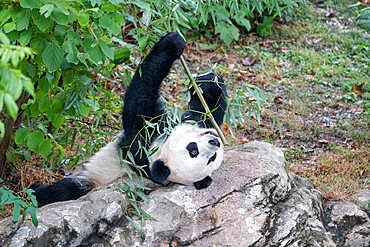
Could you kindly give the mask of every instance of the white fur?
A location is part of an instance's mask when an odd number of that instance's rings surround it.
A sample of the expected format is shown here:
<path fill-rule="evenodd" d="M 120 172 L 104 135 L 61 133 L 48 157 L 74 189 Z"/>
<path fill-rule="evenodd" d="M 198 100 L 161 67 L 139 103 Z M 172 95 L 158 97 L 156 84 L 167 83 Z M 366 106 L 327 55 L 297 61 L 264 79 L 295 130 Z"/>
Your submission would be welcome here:
<path fill-rule="evenodd" d="M 210 131 L 216 132 L 214 129 L 209 129 L 199 128 L 193 125 L 184 124 L 175 127 L 166 141 L 150 158 L 153 162 L 160 158 L 170 170 L 171 173 L 167 180 L 172 182 L 189 185 L 201 180 L 208 176 L 221 165 L 223 158 L 223 147 L 220 139 L 221 147 L 210 145 L 207 141 L 216 137 L 209 134 L 201 135 Z M 121 166 L 118 153 L 118 149 L 119 135 L 115 140 L 97 152 L 84 166 L 84 170 L 80 173 L 76 177 L 86 178 L 96 186 L 106 185 L 113 182 L 125 173 Z M 195 158 L 191 158 L 186 147 L 191 142 L 196 142 L 198 147 L 199 155 Z M 209 159 L 213 156 L 216 151 L 217 155 L 215 160 L 207 165 Z M 152 148 L 158 145 L 158 141 L 152 144 Z M 153 163 L 151 161 L 150 168 Z M 123 136 L 123 133 L 118 134 Z"/>
<path fill-rule="evenodd" d="M 120 164 L 120 161 L 118 153 L 118 146 L 117 148 L 119 138 L 116 138 L 113 142 L 109 143 L 109 144 L 98 151 L 88 162 L 84 164 L 84 171 L 76 177 L 85 177 L 96 186 L 106 185 L 111 183 L 121 176 L 122 172 L 122 168 Z"/>
<path fill-rule="evenodd" d="M 223 147 L 220 139 L 221 146 L 219 147 L 209 144 L 208 141 L 215 138 L 215 136 L 208 134 L 203 134 L 210 131 L 216 132 L 214 129 L 207 129 L 185 124 L 183 125 L 176 126 L 164 144 L 160 147 L 158 151 L 152 155 L 151 159 L 153 162 L 158 159 L 162 160 L 166 166 L 170 169 L 171 173 L 167 180 L 173 182 L 184 184 L 192 184 L 195 182 L 199 181 L 208 176 L 221 165 L 223 158 Z M 186 147 L 190 142 L 196 142 L 199 150 L 199 155 L 195 158 L 190 157 L 189 153 Z M 207 165 L 209 159 L 213 156 L 216 151 L 217 155 L 215 160 Z M 153 143 L 153 149 L 157 144 L 158 143 Z"/>

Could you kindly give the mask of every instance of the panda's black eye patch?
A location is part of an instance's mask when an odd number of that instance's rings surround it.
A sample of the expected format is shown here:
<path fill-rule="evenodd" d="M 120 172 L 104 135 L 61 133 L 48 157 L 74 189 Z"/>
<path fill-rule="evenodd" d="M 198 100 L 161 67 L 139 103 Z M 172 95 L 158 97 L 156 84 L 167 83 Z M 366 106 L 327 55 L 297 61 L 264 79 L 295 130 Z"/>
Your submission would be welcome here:
<path fill-rule="evenodd" d="M 192 158 L 196 158 L 198 156 L 199 152 L 197 144 L 194 142 L 190 142 L 187 146 L 186 148 L 189 152 L 190 157 Z"/>
<path fill-rule="evenodd" d="M 207 165 L 215 160 L 217 156 L 217 153 L 213 153 L 215 154 L 208 160 Z"/>

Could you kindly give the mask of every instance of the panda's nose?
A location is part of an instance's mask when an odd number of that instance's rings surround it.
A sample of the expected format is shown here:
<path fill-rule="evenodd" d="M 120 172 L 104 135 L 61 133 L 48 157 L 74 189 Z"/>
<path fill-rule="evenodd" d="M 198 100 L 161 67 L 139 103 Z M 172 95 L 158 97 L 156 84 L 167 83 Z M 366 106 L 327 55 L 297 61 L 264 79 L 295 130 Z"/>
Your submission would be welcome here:
<path fill-rule="evenodd" d="M 220 142 L 218 141 L 219 140 L 215 138 L 210 140 L 209 139 L 208 143 L 214 146 L 220 147 Z"/>

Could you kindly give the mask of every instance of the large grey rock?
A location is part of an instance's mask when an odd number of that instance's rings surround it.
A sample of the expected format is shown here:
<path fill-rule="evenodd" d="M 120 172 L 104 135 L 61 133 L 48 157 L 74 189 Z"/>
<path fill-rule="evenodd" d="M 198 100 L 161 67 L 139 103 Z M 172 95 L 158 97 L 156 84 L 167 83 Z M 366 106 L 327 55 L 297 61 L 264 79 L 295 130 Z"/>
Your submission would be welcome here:
<path fill-rule="evenodd" d="M 43 207 L 38 215 L 39 225 L 36 229 L 29 220 L 14 224 L 10 218 L 0 221 L 0 246 L 138 246 L 142 247 L 169 246 L 314 246 L 335 246 L 330 233 L 325 230 L 323 223 L 323 210 L 321 196 L 309 180 L 298 177 L 287 171 L 282 151 L 269 144 L 260 142 L 253 142 L 227 151 L 222 166 L 213 175 L 214 182 L 209 188 L 199 191 L 192 186 L 172 185 L 165 187 L 155 187 L 149 195 L 149 201 L 139 205 L 154 218 L 146 221 L 139 233 L 125 218 L 127 199 L 120 193 L 115 185 L 95 190 L 79 200 L 53 204 Z M 136 218 L 136 223 L 140 226 L 140 221 Z M 364 221 L 369 220 L 362 215 Z"/>
<path fill-rule="evenodd" d="M 100 188 L 90 193 L 81 200 L 62 202 L 51 204 L 41 208 L 41 212 L 36 214 L 39 221 L 38 227 L 36 229 L 30 220 L 26 220 L 22 223 L 13 224 L 11 217 L 0 221 L 0 246 L 10 246 L 14 247 L 27 246 L 76 246 L 82 243 L 94 235 L 99 234 L 99 230 L 104 229 L 105 226 L 114 224 L 121 220 L 124 214 L 122 206 L 125 198 L 116 188 L 107 187 L 105 188 Z"/>
<path fill-rule="evenodd" d="M 338 246 L 355 247 L 370 246 L 370 231 L 369 210 L 364 211 L 358 206 L 350 202 L 330 202 L 327 206 L 324 223 L 326 228 L 331 234 L 333 239 Z M 366 199 L 370 201 L 370 198 Z"/>

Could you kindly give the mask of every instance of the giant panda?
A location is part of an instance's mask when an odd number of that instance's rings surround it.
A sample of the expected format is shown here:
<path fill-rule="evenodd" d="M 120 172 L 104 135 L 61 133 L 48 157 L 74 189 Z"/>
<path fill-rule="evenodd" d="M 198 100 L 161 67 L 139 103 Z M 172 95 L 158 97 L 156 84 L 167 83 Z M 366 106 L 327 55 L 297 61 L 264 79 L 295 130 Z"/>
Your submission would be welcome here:
<path fill-rule="evenodd" d="M 37 183 L 31 186 L 38 202 L 42 206 L 50 203 L 76 199 L 89 192 L 92 188 L 111 183 L 121 176 L 123 171 L 120 162 L 120 152 L 124 159 L 127 155 L 128 151 L 132 154 L 136 165 L 143 167 L 149 179 L 156 183 L 164 185 L 171 182 L 187 185 L 193 185 L 198 189 L 207 188 L 212 182 L 211 173 L 220 166 L 223 158 L 223 145 L 220 138 L 207 117 L 199 98 L 192 87 L 189 91 L 191 95 L 188 108 L 183 114 L 184 122 L 174 127 L 167 119 L 168 115 L 160 98 L 160 89 L 162 81 L 168 74 L 174 61 L 180 57 L 185 47 L 185 40 L 177 33 L 169 33 L 157 42 L 150 53 L 146 57 L 135 73 L 131 82 L 126 91 L 122 113 L 122 130 L 113 141 L 99 151 L 84 164 L 82 171 L 77 171 L 72 175 L 47 186 Z M 197 78 L 197 83 L 200 87 L 204 97 L 218 125 L 222 124 L 227 104 L 226 102 L 227 92 L 222 78 L 211 73 Z M 157 127 L 152 127 L 163 131 L 166 128 L 172 130 L 168 136 L 159 138 L 157 131 L 151 131 L 151 137 L 145 136 L 144 129 L 148 122 L 157 124 Z M 149 150 L 155 150 L 154 154 L 149 157 L 138 150 L 144 145 Z"/>

